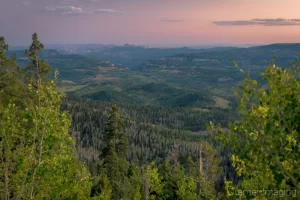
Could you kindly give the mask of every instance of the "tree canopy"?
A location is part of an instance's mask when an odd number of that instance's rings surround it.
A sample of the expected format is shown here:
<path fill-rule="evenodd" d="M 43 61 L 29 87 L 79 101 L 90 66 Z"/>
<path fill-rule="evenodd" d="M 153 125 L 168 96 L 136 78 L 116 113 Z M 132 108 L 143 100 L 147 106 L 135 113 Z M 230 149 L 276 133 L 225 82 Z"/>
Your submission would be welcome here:
<path fill-rule="evenodd" d="M 300 175 L 300 129 L 299 125 L 300 121 L 300 73 L 298 64 L 293 61 L 293 66 L 289 68 L 281 68 L 272 63 L 261 75 L 264 81 L 261 85 L 257 80 L 253 80 L 248 76 L 235 94 L 239 99 L 239 109 L 241 113 L 241 119 L 230 124 L 226 130 L 211 123 L 211 128 L 216 133 L 216 139 L 233 150 L 232 161 L 238 175 L 242 177 L 241 183 L 237 186 L 228 181 L 228 196 L 230 196 L 239 195 L 243 198 L 274 199 L 283 194 L 286 199 L 294 197 L 299 189 Z"/>
<path fill-rule="evenodd" d="M 36 70 L 35 76 L 29 78 L 23 69 L 17 66 L 14 60 L 6 57 L 4 53 L 8 48 L 4 41 L 4 38 L 0 38 L 0 83 L 1 87 L 0 127 L 0 172 L 5 175 L 0 180 L 0 199 L 85 199 L 89 197 L 90 189 L 90 174 L 84 166 L 75 156 L 74 139 L 70 136 L 69 128 L 71 123 L 69 115 L 65 112 L 60 111 L 63 95 L 56 90 L 55 80 L 43 80 L 39 78 L 48 74 L 43 71 L 39 70 L 39 66 L 46 68 L 51 68 L 43 61 L 39 61 L 38 56 L 38 51 L 42 49 L 43 45 L 38 41 L 37 34 L 33 34 L 33 42 L 27 54 L 32 61 L 29 65 L 31 70 Z"/>

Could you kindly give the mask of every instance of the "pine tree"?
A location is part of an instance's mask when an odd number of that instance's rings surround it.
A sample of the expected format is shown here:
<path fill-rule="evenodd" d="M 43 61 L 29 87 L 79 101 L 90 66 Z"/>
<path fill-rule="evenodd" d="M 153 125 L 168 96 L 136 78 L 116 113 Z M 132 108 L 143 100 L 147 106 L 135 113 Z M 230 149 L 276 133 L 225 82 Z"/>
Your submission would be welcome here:
<path fill-rule="evenodd" d="M 5 41 L 4 37 L 0 36 L 0 65 L 2 66 L 4 61 L 8 60 L 7 59 L 6 55 L 5 54 L 8 49 L 8 46 L 5 42 Z"/>
<path fill-rule="evenodd" d="M 102 158 L 106 161 L 109 159 L 108 156 L 112 151 L 115 151 L 117 155 L 123 158 L 127 158 L 128 156 L 128 137 L 124 131 L 124 123 L 122 119 L 121 120 L 120 110 L 118 106 L 113 104 L 111 109 L 112 109 L 105 126 L 103 139 L 105 147 L 103 149 Z"/>
<path fill-rule="evenodd" d="M 24 94 L 22 88 L 23 84 L 20 80 L 22 75 L 20 72 L 21 71 L 20 67 L 16 64 L 15 54 L 10 58 L 8 58 L 5 54 L 8 49 L 8 45 L 5 42 L 4 37 L 0 37 L 0 107 L 5 103 L 7 103 L 12 100 L 18 102 L 18 104 L 22 104 L 24 98 Z"/>
<path fill-rule="evenodd" d="M 46 78 L 46 77 L 49 73 L 51 70 L 51 68 L 44 59 L 40 60 L 38 55 L 40 51 L 44 48 L 44 45 L 38 40 L 38 36 L 35 32 L 32 36 L 32 43 L 29 49 L 25 51 L 26 56 L 31 60 L 31 61 L 26 68 L 27 76 L 33 80 L 35 80 L 35 81 L 31 83 L 38 87 L 41 83 L 42 79 Z"/>
<path fill-rule="evenodd" d="M 128 154 L 128 137 L 124 131 L 124 123 L 121 118 L 119 106 L 113 105 L 105 127 L 103 139 L 105 145 L 102 152 L 101 159 L 104 165 L 100 166 L 100 170 L 104 170 L 105 171 L 98 174 L 106 173 L 110 182 L 112 186 L 113 193 L 112 198 L 115 199 L 119 199 L 123 197 L 125 192 L 124 184 L 127 180 L 127 175 L 129 164 L 127 160 Z"/>
<path fill-rule="evenodd" d="M 178 190 L 177 190 L 176 194 L 178 195 L 179 199 L 184 200 L 195 200 L 199 199 L 197 193 L 196 194 L 197 188 L 197 184 L 193 179 L 184 177 L 185 178 L 180 179 L 177 183 Z"/>
<path fill-rule="evenodd" d="M 180 164 L 178 162 L 176 165 L 172 166 L 169 161 L 165 161 L 165 162 L 162 167 L 162 174 L 164 185 L 163 191 L 164 195 L 167 199 L 178 199 L 177 190 L 178 192 L 178 181 L 182 180 L 184 177 L 184 172 Z"/>

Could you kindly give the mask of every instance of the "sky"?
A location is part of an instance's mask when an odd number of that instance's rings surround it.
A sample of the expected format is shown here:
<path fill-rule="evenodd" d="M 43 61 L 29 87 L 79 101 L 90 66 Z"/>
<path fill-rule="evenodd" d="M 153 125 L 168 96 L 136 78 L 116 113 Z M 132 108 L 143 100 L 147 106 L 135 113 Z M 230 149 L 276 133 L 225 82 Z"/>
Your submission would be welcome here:
<path fill-rule="evenodd" d="M 45 44 L 115 44 L 120 45 L 124 44 L 170 46 L 188 46 L 225 44 L 259 44 L 282 43 L 298 43 L 300 39 L 300 15 L 299 11 L 300 5 L 300 0 L 182 0 L 0 0 L 0 35 L 5 37 L 7 43 L 11 45 L 30 45 L 31 34 L 37 32 L 41 41 Z"/>

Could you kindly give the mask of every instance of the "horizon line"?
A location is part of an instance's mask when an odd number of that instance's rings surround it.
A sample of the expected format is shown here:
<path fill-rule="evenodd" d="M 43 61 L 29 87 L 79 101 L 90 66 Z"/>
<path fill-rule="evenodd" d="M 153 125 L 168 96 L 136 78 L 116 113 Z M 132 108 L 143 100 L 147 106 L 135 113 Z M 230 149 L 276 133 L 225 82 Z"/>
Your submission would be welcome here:
<path fill-rule="evenodd" d="M 279 44 L 300 44 L 300 41 L 299 43 L 291 42 L 281 42 L 277 43 L 271 43 L 251 44 L 242 44 L 226 43 L 206 44 L 193 45 L 175 44 L 130 44 L 126 43 L 122 44 L 113 44 L 93 43 L 56 43 L 44 44 L 46 50 L 48 46 L 54 46 L 73 45 L 96 45 L 111 46 L 115 46 L 119 47 L 129 45 L 139 47 L 158 48 L 206 48 L 225 47 L 248 47 L 261 46 L 265 46 Z M 30 45 L 9 45 L 10 48 L 16 48 L 27 47 Z"/>

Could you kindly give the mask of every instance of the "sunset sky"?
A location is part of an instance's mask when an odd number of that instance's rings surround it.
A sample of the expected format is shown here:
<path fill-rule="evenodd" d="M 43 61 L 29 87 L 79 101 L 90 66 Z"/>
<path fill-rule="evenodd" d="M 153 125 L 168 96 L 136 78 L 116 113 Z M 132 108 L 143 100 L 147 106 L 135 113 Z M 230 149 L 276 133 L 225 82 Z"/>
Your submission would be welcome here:
<path fill-rule="evenodd" d="M 300 42 L 300 0 L 179 0 L 0 0 L 0 34 L 6 38 L 7 43 L 14 45 L 26 45 L 30 43 L 31 33 L 37 32 L 44 44 L 84 44 L 88 43 L 107 44 L 122 44 L 126 43 L 140 45 L 186 45 L 243 44 L 259 44 L 293 42 Z"/>

